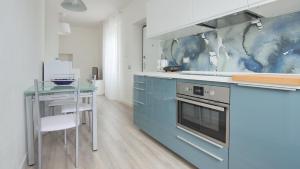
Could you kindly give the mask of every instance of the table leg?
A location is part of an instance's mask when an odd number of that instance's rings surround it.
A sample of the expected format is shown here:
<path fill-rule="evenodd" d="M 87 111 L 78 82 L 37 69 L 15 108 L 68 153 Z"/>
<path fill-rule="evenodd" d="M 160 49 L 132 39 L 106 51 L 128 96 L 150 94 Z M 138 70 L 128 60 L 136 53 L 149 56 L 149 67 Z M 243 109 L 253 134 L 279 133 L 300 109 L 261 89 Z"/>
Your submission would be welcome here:
<path fill-rule="evenodd" d="M 96 93 L 95 90 L 92 94 L 92 150 L 95 151 L 98 149 L 97 138 L 97 112 L 96 97 Z"/>
<path fill-rule="evenodd" d="M 34 129 L 33 112 L 33 100 L 32 96 L 26 96 L 25 99 L 25 108 L 26 126 L 26 136 L 27 160 L 27 164 L 30 165 L 34 165 L 35 160 L 34 159 Z"/>
<path fill-rule="evenodd" d="M 81 111 L 82 120 L 82 124 L 86 124 L 86 111 L 82 112 Z M 82 102 L 85 103 L 86 103 L 86 98 L 83 98 Z"/>

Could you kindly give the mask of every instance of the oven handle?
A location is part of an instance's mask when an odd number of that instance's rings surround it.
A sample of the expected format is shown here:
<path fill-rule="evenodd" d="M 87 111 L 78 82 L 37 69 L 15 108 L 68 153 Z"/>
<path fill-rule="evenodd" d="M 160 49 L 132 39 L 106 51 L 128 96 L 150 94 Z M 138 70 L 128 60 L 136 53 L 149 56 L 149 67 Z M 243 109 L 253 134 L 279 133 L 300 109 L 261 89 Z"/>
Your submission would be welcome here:
<path fill-rule="evenodd" d="M 196 105 L 212 109 L 224 112 L 226 110 L 224 109 L 226 108 L 217 106 L 204 103 L 195 101 L 182 98 L 176 97 L 176 100 L 179 101 L 180 101 Z"/>

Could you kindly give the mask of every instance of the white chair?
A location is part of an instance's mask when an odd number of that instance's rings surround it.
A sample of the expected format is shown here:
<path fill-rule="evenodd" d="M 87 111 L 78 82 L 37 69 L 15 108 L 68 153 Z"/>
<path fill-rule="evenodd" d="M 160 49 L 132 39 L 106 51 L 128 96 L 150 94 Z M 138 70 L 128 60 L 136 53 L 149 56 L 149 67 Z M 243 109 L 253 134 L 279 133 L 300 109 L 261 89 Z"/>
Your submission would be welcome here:
<path fill-rule="evenodd" d="M 48 107 L 49 107 L 53 115 L 55 107 L 61 107 L 61 111 L 58 113 L 64 113 L 62 114 L 71 113 L 75 112 L 75 105 L 76 103 L 72 100 L 62 100 L 64 101 L 58 100 L 53 101 L 49 102 Z M 81 114 L 82 112 L 82 117 L 85 117 L 87 112 L 92 111 L 92 106 L 91 104 L 79 101 L 78 110 Z M 82 119 L 83 123 L 87 122 L 86 121 L 85 118 Z M 89 122 L 91 116 L 92 115 L 88 114 Z"/>
<path fill-rule="evenodd" d="M 78 106 L 78 110 L 81 114 L 82 112 L 83 123 L 87 122 L 86 121 L 85 118 L 86 114 L 85 114 L 87 111 L 88 115 L 89 125 L 89 129 L 91 129 L 91 117 L 92 109 L 92 105 L 87 103 L 79 103 Z M 68 104 L 62 105 L 61 108 L 61 113 L 65 114 L 72 113 L 76 112 L 76 104 L 72 103 L 70 103 Z"/>
<path fill-rule="evenodd" d="M 34 80 L 35 92 L 35 110 L 36 114 L 35 116 L 37 119 L 38 142 L 38 169 L 42 169 L 42 134 L 48 132 L 55 131 L 59 131 L 66 130 L 71 128 L 75 128 L 76 130 L 76 135 L 75 156 L 75 166 L 77 169 L 78 165 L 78 148 L 79 142 L 78 144 L 79 138 L 78 127 L 80 123 L 79 120 L 78 103 L 79 93 L 80 95 L 79 85 L 77 85 L 76 89 L 70 94 L 70 98 L 72 98 L 76 104 L 74 113 L 70 114 L 63 114 L 44 117 L 41 117 L 40 106 L 40 97 L 41 97 L 39 88 L 39 84 L 38 80 Z M 66 131 L 65 133 L 65 144 L 66 142 Z"/>
<path fill-rule="evenodd" d="M 54 108 L 60 106 L 61 108 L 61 113 L 65 114 L 67 113 L 71 113 L 75 112 L 75 104 L 73 100 L 67 100 L 63 101 L 51 101 L 48 105 L 52 111 L 53 112 L 54 112 Z M 82 112 L 83 121 L 85 124 L 86 120 L 85 121 L 86 113 L 85 115 L 86 111 L 88 114 L 89 122 L 89 126 L 91 129 L 91 119 L 92 105 L 88 102 L 89 103 L 83 102 L 79 102 L 78 111 L 81 112 Z M 95 75 L 92 81 L 93 86 L 95 86 L 95 83 L 96 77 Z M 88 100 L 90 99 L 88 98 L 87 98 Z"/>

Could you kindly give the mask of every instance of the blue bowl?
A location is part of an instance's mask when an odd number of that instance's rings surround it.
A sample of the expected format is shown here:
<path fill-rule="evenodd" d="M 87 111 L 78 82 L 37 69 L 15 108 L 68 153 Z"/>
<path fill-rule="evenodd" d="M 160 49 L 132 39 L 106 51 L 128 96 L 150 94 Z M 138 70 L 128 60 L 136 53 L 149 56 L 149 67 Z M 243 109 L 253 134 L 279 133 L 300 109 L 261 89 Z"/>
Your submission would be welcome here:
<path fill-rule="evenodd" d="M 69 85 L 73 83 L 74 81 L 74 79 L 56 79 L 51 81 L 53 82 L 53 83 L 57 85 Z"/>

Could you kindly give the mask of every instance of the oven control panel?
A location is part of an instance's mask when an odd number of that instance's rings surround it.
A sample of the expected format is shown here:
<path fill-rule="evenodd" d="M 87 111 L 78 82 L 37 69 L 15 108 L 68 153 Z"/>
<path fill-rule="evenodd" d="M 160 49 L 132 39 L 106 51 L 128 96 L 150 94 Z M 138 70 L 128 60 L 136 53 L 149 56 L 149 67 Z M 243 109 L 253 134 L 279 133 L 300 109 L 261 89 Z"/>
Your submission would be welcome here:
<path fill-rule="evenodd" d="M 217 101 L 227 103 L 229 103 L 230 89 L 226 87 L 214 86 L 206 85 L 202 85 L 190 83 L 186 83 L 178 82 L 177 85 L 177 94 L 180 94 L 192 97 L 196 97 L 205 99 Z"/>

